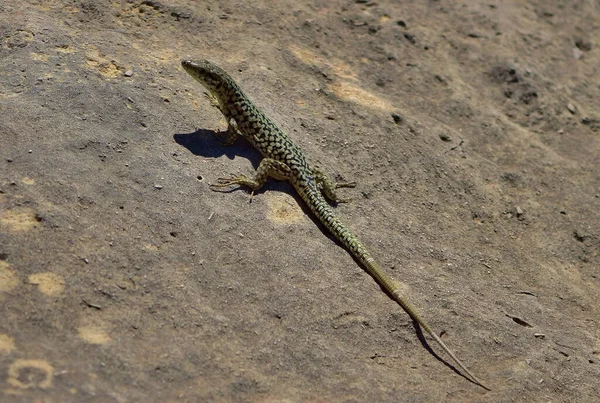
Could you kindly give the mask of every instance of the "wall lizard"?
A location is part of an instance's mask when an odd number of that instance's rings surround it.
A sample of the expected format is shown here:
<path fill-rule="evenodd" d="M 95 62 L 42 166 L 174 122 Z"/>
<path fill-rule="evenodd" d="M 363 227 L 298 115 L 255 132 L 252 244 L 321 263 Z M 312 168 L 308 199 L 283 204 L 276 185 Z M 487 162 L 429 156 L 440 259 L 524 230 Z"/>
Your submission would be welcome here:
<path fill-rule="evenodd" d="M 216 65 L 206 60 L 196 61 L 184 60 L 181 67 L 209 91 L 205 94 L 213 106 L 219 109 L 229 123 L 222 142 L 226 145 L 232 145 L 239 133 L 264 156 L 253 179 L 242 175 L 229 178 L 219 178 L 214 187 L 226 187 L 234 185 L 246 186 L 252 190 L 251 198 L 255 191 L 261 188 L 269 177 L 290 182 L 315 216 L 344 246 L 363 266 L 366 270 L 377 282 L 443 349 L 474 382 L 485 389 L 490 390 L 463 364 L 424 320 L 412 305 L 402 296 L 397 282 L 388 276 L 375 261 L 362 243 L 337 217 L 327 199 L 333 202 L 341 202 L 337 195 L 336 189 L 342 187 L 353 187 L 354 183 L 336 183 L 327 174 L 317 167 L 310 166 L 300 148 L 289 139 L 285 133 L 253 104 L 230 75 Z"/>

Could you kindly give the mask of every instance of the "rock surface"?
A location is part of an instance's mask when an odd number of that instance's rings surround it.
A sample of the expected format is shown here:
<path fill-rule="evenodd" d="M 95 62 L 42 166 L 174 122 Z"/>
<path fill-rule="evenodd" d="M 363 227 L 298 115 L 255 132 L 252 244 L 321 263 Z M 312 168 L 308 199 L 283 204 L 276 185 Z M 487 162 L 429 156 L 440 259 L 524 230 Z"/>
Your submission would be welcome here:
<path fill-rule="evenodd" d="M 600 395 L 600 277 L 600 96 L 599 66 L 600 10 L 594 2 L 534 1 L 284 1 L 5 1 L 0 4 L 0 401 L 452 401 L 590 401 Z M 424 345 L 409 318 L 314 221 L 286 183 L 272 181 L 248 203 L 247 191 L 212 192 L 207 185 L 231 173 L 250 173 L 261 157 L 243 141 L 224 149 L 211 134 L 225 127 L 221 116 L 202 96 L 203 89 L 180 68 L 181 58 L 208 58 L 230 72 L 253 100 L 303 148 L 310 159 L 341 179 L 357 181 L 359 187 L 342 191 L 353 202 L 336 207 L 339 215 L 361 238 L 458 356 L 493 389 L 488 393 L 457 374 L 448 358 L 426 337 L 435 354 Z"/>

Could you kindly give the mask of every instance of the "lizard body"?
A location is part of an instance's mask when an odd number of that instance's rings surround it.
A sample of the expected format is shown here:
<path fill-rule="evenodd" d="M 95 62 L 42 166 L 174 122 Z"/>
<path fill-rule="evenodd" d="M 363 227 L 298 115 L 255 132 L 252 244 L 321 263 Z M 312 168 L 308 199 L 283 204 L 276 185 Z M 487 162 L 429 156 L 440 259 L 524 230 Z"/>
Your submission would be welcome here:
<path fill-rule="evenodd" d="M 490 390 L 477 377 L 472 374 L 422 318 L 413 306 L 401 295 L 398 283 L 385 273 L 358 238 L 338 219 L 326 198 L 335 202 L 344 201 L 337 198 L 336 187 L 353 187 L 354 183 L 336 183 L 326 174 L 316 167 L 311 168 L 300 148 L 272 121 L 253 104 L 229 74 L 208 60 L 197 61 L 183 60 L 182 67 L 208 90 L 207 99 L 223 113 L 229 125 L 225 138 L 225 144 L 232 144 L 239 133 L 248 140 L 264 157 L 257 169 L 255 178 L 251 179 L 243 175 L 229 178 L 220 178 L 216 187 L 236 185 L 246 186 L 252 189 L 252 193 L 262 187 L 269 176 L 279 180 L 286 180 L 290 182 L 315 216 L 344 246 L 362 265 L 365 269 L 377 282 L 443 349 L 474 382 L 485 389 Z"/>

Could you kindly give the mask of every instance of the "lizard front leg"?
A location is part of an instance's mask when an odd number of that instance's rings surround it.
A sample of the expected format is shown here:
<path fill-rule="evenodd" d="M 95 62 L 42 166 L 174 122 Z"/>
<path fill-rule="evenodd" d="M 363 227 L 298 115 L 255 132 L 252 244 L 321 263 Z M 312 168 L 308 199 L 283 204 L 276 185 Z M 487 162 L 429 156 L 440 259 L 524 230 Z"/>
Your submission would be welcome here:
<path fill-rule="evenodd" d="M 216 130 L 219 140 L 223 146 L 228 146 L 233 144 L 236 140 L 239 130 L 236 122 L 227 112 L 220 104 L 217 97 L 211 93 L 205 92 L 204 95 L 213 107 L 217 108 L 224 116 L 227 120 L 228 128 L 225 132 L 223 132 Z"/>
<path fill-rule="evenodd" d="M 216 188 L 229 187 L 227 186 L 237 185 L 249 187 L 251 190 L 250 202 L 255 192 L 263 186 L 268 178 L 269 177 L 279 180 L 290 180 L 292 173 L 291 169 L 284 163 L 274 159 L 264 158 L 259 165 L 256 171 L 255 177 L 252 179 L 244 175 L 234 176 L 227 178 L 219 178 L 217 184 L 212 184 L 211 187 Z"/>

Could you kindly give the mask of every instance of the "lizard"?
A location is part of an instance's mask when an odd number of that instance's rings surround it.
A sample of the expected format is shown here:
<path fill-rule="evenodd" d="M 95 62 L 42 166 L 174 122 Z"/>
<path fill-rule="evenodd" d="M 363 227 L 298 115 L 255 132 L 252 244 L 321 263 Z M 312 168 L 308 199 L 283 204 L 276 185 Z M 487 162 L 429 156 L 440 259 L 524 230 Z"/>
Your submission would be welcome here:
<path fill-rule="evenodd" d="M 422 327 L 472 380 L 477 385 L 489 390 L 454 354 L 421 316 L 413 305 L 401 293 L 399 283 L 391 278 L 374 259 L 360 240 L 335 214 L 330 202 L 337 203 L 346 201 L 338 197 L 336 189 L 343 187 L 353 187 L 355 183 L 336 183 L 331 177 L 318 167 L 311 167 L 301 149 L 269 118 L 254 105 L 231 76 L 216 64 L 206 60 L 183 60 L 181 63 L 184 70 L 207 89 L 205 95 L 212 105 L 224 115 L 228 125 L 226 132 L 222 133 L 224 145 L 232 145 L 239 134 L 249 141 L 263 156 L 253 179 L 243 175 L 219 178 L 213 187 L 220 188 L 238 185 L 251 188 L 251 198 L 265 183 L 269 177 L 290 182 L 314 215 L 358 261 L 388 295 L 394 299 L 418 325 Z"/>

